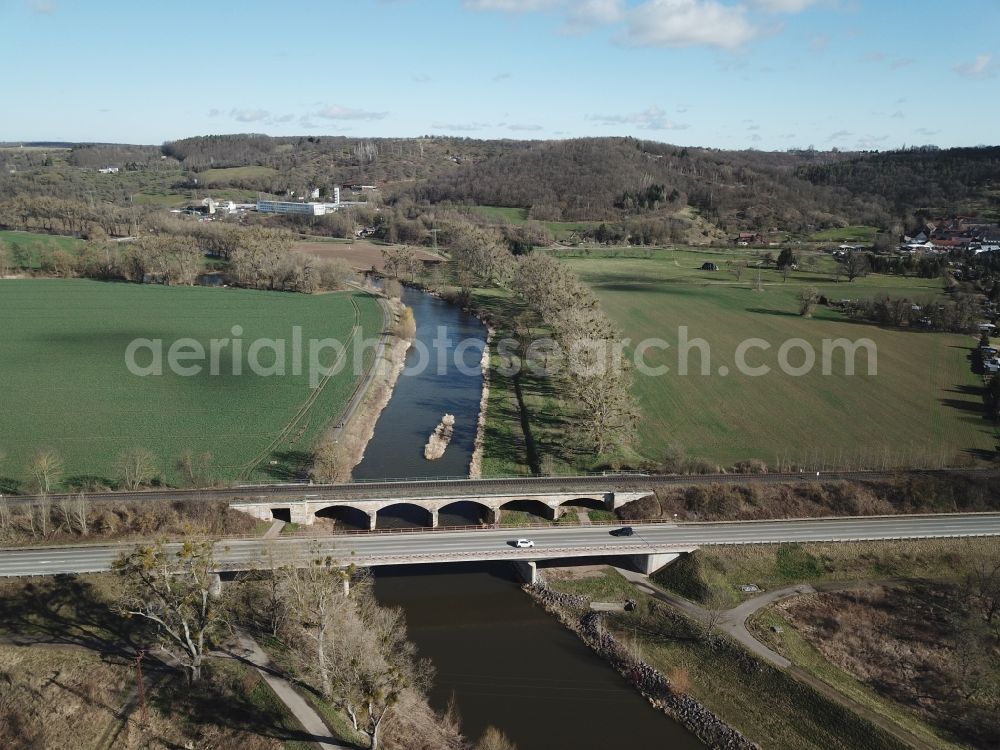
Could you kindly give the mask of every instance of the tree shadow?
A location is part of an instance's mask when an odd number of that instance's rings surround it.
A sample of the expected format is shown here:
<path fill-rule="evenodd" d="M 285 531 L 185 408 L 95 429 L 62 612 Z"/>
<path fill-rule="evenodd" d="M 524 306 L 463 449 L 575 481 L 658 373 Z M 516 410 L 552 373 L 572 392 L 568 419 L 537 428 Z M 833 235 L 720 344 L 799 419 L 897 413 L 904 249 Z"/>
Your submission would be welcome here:
<path fill-rule="evenodd" d="M 943 398 L 938 401 L 944 406 L 968 413 L 975 413 L 981 415 L 984 419 L 988 418 L 981 402 L 977 403 L 973 401 L 953 398 Z"/>
<path fill-rule="evenodd" d="M 110 602 L 90 582 L 73 575 L 61 575 L 42 581 L 30 581 L 16 588 L 17 581 L 0 598 L 0 630 L 11 643 L 27 645 L 40 642 L 76 646 L 102 653 L 130 657 L 152 639 L 152 631 L 143 621 L 121 617 L 113 611 Z"/>
<path fill-rule="evenodd" d="M 117 483 L 106 477 L 95 475 L 91 475 L 81 474 L 68 477 L 63 482 L 67 489 L 71 491 L 89 492 L 92 491 L 105 491 L 110 488 L 115 488 Z"/>
<path fill-rule="evenodd" d="M 18 480 L 11 477 L 0 476 L 0 494 L 13 495 L 20 494 L 23 484 L 21 480 Z"/>
<path fill-rule="evenodd" d="M 169 688 L 158 692 L 152 701 L 158 710 L 167 715 L 181 713 L 190 721 L 199 725 L 218 726 L 237 732 L 245 732 L 285 742 L 312 743 L 332 739 L 332 737 L 317 737 L 302 729 L 291 715 L 285 711 L 283 705 L 256 671 L 239 675 L 216 664 L 208 664 L 208 678 L 191 686 L 175 681 Z M 247 664 L 244 659 L 238 659 L 243 664 Z"/>
<path fill-rule="evenodd" d="M 747 308 L 746 312 L 750 313 L 786 317 L 801 317 L 799 313 L 795 312 L 765 308 Z"/>
<path fill-rule="evenodd" d="M 285 480 L 300 480 L 308 478 L 308 472 L 312 457 L 310 452 L 298 449 L 271 452 L 269 463 L 261 469 L 264 473 L 273 478 Z"/>

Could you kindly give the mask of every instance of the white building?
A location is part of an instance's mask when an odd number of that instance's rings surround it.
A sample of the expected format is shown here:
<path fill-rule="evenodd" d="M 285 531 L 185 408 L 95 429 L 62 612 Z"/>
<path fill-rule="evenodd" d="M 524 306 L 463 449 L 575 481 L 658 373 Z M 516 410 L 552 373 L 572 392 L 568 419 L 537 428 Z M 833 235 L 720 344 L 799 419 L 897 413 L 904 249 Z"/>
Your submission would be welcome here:
<path fill-rule="evenodd" d="M 256 206 L 257 211 L 263 213 L 289 214 L 319 216 L 327 214 L 327 207 L 324 203 L 262 200 L 258 200 Z"/>
<path fill-rule="evenodd" d="M 100 174 L 115 174 L 119 172 L 119 167 L 105 167 L 98 170 Z"/>
<path fill-rule="evenodd" d="M 312 188 L 309 192 L 309 198 L 316 201 L 320 196 L 320 188 Z"/>

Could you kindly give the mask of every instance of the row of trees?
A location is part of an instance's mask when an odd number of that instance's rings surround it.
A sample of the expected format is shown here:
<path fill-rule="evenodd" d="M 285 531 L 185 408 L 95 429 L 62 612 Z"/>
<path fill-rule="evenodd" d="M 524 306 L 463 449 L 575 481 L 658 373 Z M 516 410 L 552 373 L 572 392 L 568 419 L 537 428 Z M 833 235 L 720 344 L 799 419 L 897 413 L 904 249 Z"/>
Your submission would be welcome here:
<path fill-rule="evenodd" d="M 508 362 L 514 372 L 515 387 L 519 387 L 522 373 L 528 368 L 550 378 L 567 408 L 573 428 L 572 433 L 581 447 L 598 456 L 627 449 L 633 437 L 638 412 L 631 391 L 632 380 L 624 358 L 616 357 L 618 334 L 594 295 L 564 263 L 544 253 L 515 256 L 495 230 L 467 225 L 451 239 L 451 253 L 456 262 L 459 285 L 459 301 L 469 304 L 474 288 L 497 286 L 511 289 L 520 303 L 520 310 L 501 323 L 517 342 L 516 362 Z M 544 336 L 553 346 L 539 345 Z"/>
<path fill-rule="evenodd" d="M 633 440 L 638 413 L 632 392 L 632 378 L 624 357 L 616 357 L 619 335 L 593 294 L 565 264 L 545 254 L 535 253 L 517 258 L 509 284 L 524 305 L 525 312 L 512 322 L 522 358 L 528 360 L 534 330 L 549 331 L 563 355 L 557 376 L 565 403 L 570 405 L 575 432 L 584 446 L 598 456 L 627 449 Z"/>
<path fill-rule="evenodd" d="M 194 285 L 205 270 L 204 238 L 198 234 L 164 234 L 146 236 L 124 243 L 91 241 L 74 253 L 60 247 L 42 246 L 30 253 L 18 247 L 9 249 L 0 240 L 0 275 L 24 269 L 61 278 L 78 277 L 173 285 Z M 224 274 L 230 284 L 250 288 L 312 293 L 321 290 L 343 289 L 357 276 L 349 262 L 340 258 L 319 259 L 310 254 L 292 251 L 294 237 L 286 232 L 258 227 L 213 233 L 209 239 L 211 251 L 228 259 Z"/>
<path fill-rule="evenodd" d="M 132 232 L 140 218 L 139 212 L 131 208 L 119 207 L 106 203 L 90 203 L 80 200 L 43 196 L 19 195 L 10 200 L 0 203 L 0 225 L 23 231 L 39 231 L 85 237 L 124 236 Z"/>
<path fill-rule="evenodd" d="M 930 330 L 966 333 L 973 331 L 979 319 L 980 311 L 976 298 L 972 295 L 959 293 L 942 303 L 930 303 L 918 304 L 907 298 L 895 298 L 887 295 L 852 302 L 844 308 L 849 317 L 879 324 L 900 327 L 920 327 Z"/>

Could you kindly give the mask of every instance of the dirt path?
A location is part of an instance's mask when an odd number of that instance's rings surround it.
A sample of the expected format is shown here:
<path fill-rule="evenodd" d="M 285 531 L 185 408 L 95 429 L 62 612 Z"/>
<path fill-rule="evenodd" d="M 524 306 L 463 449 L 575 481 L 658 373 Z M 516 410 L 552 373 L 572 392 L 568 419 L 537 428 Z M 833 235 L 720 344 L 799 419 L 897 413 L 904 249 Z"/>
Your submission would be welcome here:
<path fill-rule="evenodd" d="M 935 746 L 930 744 L 890 719 L 851 698 L 760 642 L 746 627 L 747 620 L 756 612 L 779 601 L 792 597 L 817 592 L 810 584 L 799 584 L 764 593 L 720 614 L 712 612 L 691 601 L 655 586 L 647 576 L 621 568 L 615 568 L 637 588 L 700 623 L 705 624 L 716 618 L 717 627 L 737 641 L 753 654 L 793 676 L 796 680 L 808 684 L 821 694 L 847 708 L 906 744 L 919 750 L 935 750 Z M 823 591 L 847 590 L 874 585 L 871 581 L 831 583 L 819 587 Z"/>
<path fill-rule="evenodd" d="M 252 637 L 237 630 L 237 640 L 241 654 L 218 654 L 244 660 L 253 665 L 275 694 L 322 750 L 356 750 L 353 745 L 343 745 L 334 737 L 322 719 L 289 682 L 274 671 L 269 658 Z"/>

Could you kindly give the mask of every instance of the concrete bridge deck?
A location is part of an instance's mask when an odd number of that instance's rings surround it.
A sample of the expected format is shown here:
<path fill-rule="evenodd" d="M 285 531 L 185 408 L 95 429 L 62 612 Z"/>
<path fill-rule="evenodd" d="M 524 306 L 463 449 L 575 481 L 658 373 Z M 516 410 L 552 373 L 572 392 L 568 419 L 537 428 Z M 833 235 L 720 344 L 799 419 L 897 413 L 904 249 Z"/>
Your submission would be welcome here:
<path fill-rule="evenodd" d="M 529 564 L 539 560 L 584 557 L 628 556 L 648 573 L 683 551 L 711 545 L 739 545 L 793 542 L 829 542 L 956 537 L 1000 536 L 1000 513 L 787 520 L 746 522 L 634 525 L 634 537 L 613 537 L 609 526 L 535 528 L 528 531 L 516 528 L 391 534 L 367 533 L 305 538 L 234 540 L 219 540 L 214 547 L 219 572 L 266 568 L 275 560 L 283 564 L 307 564 L 317 557 L 330 555 L 346 564 L 369 566 L 478 561 L 520 561 Z M 101 545 L 11 549 L 0 551 L 0 576 L 50 575 L 108 571 L 116 558 L 135 547 L 132 543 Z M 516 549 L 509 543 L 521 535 L 535 540 L 535 548 Z"/>

